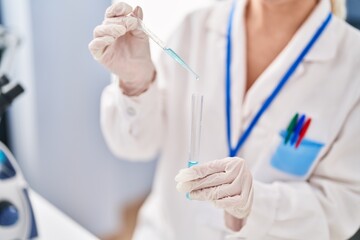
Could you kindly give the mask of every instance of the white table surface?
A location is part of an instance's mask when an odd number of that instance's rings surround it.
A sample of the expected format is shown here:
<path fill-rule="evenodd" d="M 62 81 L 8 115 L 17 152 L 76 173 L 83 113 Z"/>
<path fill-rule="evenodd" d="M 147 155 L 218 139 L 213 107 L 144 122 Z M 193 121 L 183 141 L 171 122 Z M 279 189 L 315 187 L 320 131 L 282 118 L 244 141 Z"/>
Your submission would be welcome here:
<path fill-rule="evenodd" d="M 67 216 L 34 191 L 30 190 L 29 193 L 30 198 L 33 208 L 36 220 L 39 236 L 36 240 L 100 240 L 95 237 L 73 220 Z"/>

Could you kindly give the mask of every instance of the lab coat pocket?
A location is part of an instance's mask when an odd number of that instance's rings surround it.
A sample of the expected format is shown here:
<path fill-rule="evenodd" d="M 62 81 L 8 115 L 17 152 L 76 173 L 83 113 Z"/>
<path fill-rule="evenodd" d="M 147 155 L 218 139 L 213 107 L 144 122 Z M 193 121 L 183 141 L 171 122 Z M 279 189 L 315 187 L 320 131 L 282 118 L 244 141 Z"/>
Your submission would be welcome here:
<path fill-rule="evenodd" d="M 276 134 L 269 147 L 262 156 L 258 164 L 254 170 L 254 175 L 255 179 L 265 182 L 272 182 L 278 180 L 284 181 L 291 180 L 305 180 L 310 175 L 314 165 L 323 146 L 323 144 L 304 137 L 301 143 L 297 148 L 289 143 L 285 144 L 286 131 L 282 131 L 278 134 Z"/>
<path fill-rule="evenodd" d="M 305 138 L 297 148 L 289 143 L 287 144 L 284 143 L 286 135 L 286 131 L 280 131 L 280 138 L 281 140 L 275 152 L 272 156 L 270 162 L 271 166 L 285 173 L 300 177 L 303 177 L 307 175 L 318 155 L 323 146 L 323 144 Z"/>

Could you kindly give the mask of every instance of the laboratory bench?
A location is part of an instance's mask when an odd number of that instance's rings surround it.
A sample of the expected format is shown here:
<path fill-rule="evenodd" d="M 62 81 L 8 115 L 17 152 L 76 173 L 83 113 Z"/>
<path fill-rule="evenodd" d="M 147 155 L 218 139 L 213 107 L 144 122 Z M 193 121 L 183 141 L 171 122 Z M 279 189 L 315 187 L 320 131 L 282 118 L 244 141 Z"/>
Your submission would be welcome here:
<path fill-rule="evenodd" d="M 39 237 L 33 240 L 63 240 L 67 239 L 86 240 L 100 240 L 94 236 L 69 217 L 63 213 L 54 206 L 33 190 L 29 190 L 29 195 L 33 208 L 36 220 Z"/>

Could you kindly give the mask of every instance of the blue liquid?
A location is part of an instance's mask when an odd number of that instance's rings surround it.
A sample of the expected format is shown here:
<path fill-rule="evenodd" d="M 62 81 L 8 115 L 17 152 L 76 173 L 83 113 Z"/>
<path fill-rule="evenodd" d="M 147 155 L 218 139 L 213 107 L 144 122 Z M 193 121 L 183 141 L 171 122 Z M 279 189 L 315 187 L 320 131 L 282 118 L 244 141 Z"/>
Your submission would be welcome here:
<path fill-rule="evenodd" d="M 191 200 L 189 192 L 186 193 L 186 198 L 189 200 Z"/>
<path fill-rule="evenodd" d="M 188 166 L 189 168 L 198 164 L 198 162 L 196 161 L 188 161 Z M 191 200 L 190 195 L 189 193 L 186 193 L 186 198 L 189 200 Z"/>
<path fill-rule="evenodd" d="M 198 162 L 196 161 L 188 161 L 188 166 L 189 168 L 198 164 Z"/>
<path fill-rule="evenodd" d="M 176 61 L 184 68 L 192 74 L 193 74 L 196 80 L 200 79 L 199 78 L 199 77 L 178 55 L 170 48 L 165 48 L 164 51 L 172 58 Z"/>

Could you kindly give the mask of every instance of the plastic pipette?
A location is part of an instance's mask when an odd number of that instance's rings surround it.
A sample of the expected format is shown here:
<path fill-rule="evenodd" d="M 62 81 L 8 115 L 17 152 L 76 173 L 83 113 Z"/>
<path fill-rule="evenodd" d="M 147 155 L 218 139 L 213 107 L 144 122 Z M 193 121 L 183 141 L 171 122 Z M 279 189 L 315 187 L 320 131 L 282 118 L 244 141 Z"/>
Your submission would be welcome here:
<path fill-rule="evenodd" d="M 160 47 L 172 58 L 176 61 L 184 68 L 192 74 L 195 78 L 197 81 L 199 78 L 199 77 L 185 62 L 177 53 L 170 48 L 167 47 L 165 43 L 156 36 L 150 29 L 146 27 L 142 20 L 138 18 L 139 25 L 139 29 L 141 30 L 150 38 Z"/>

